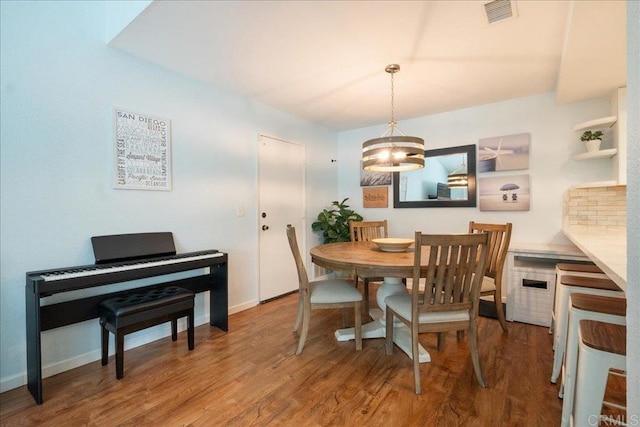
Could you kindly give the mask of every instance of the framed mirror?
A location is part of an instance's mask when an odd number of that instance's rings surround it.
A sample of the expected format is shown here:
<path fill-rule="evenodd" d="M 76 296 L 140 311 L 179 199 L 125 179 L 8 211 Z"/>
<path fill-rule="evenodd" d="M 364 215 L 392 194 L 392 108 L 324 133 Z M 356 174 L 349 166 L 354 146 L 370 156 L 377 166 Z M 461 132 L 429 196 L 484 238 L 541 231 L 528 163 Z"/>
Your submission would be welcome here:
<path fill-rule="evenodd" d="M 406 172 L 397 172 L 393 174 L 394 200 L 394 208 L 452 207 L 476 207 L 476 148 L 475 144 L 431 150 L 425 150 L 425 168 Z"/>

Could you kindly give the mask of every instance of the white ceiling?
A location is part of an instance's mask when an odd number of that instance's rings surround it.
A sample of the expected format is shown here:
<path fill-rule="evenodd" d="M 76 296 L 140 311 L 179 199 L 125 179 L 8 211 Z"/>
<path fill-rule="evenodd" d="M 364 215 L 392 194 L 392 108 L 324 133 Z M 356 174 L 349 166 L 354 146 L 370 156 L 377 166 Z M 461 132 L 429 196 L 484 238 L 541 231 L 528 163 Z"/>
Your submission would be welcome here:
<path fill-rule="evenodd" d="M 386 123 L 391 115 L 390 76 L 384 71 L 386 64 L 399 63 L 402 69 L 395 77 L 395 119 L 401 120 L 514 98 L 556 91 L 559 104 L 608 96 L 612 90 L 626 84 L 626 7 L 624 1 L 514 1 L 518 17 L 488 25 L 482 0 L 467 1 L 154 1 L 111 41 L 110 45 L 175 71 L 240 94 L 294 115 L 336 130 L 342 130 Z"/>

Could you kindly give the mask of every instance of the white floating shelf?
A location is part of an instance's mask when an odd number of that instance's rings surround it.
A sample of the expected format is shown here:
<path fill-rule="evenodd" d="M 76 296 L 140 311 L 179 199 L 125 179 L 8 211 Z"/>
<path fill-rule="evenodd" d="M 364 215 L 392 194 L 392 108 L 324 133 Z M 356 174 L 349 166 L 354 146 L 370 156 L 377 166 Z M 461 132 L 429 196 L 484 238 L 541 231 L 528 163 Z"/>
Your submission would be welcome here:
<path fill-rule="evenodd" d="M 607 117 L 596 119 L 576 125 L 574 127 L 573 131 L 584 131 L 588 130 L 609 128 L 615 124 L 617 120 L 617 116 L 610 116 Z"/>
<path fill-rule="evenodd" d="M 616 147 L 611 149 L 600 150 L 596 151 L 583 153 L 572 156 L 573 160 L 583 160 L 603 158 L 610 158 L 614 156 L 617 152 Z"/>

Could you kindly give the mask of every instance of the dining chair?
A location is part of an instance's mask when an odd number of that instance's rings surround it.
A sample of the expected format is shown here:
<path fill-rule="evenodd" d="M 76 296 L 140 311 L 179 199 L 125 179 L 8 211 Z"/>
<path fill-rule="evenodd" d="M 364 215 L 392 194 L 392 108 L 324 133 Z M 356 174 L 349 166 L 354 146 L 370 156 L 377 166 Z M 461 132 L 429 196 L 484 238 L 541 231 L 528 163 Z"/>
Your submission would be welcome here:
<path fill-rule="evenodd" d="M 479 233 L 488 232 L 490 236 L 488 244 L 488 251 L 485 274 L 482 283 L 481 296 L 492 296 L 493 298 L 499 322 L 504 332 L 508 332 L 505 316 L 502 303 L 503 271 L 511 236 L 512 228 L 512 223 L 500 224 L 477 223 L 473 221 L 469 221 L 469 233 Z"/>
<path fill-rule="evenodd" d="M 300 254 L 295 231 L 295 227 L 289 225 L 286 232 L 289 243 L 296 265 L 299 282 L 299 293 L 298 312 L 293 331 L 298 331 L 301 322 L 302 326 L 297 347 L 296 356 L 302 352 L 309 329 L 311 310 L 316 309 L 343 308 L 343 326 L 346 327 L 346 308 L 354 308 L 355 323 L 354 328 L 355 332 L 356 350 L 362 350 L 362 335 L 361 320 L 362 294 L 347 281 L 340 279 L 332 279 L 309 281 L 306 269 Z"/>
<path fill-rule="evenodd" d="M 350 221 L 349 224 L 351 241 L 370 241 L 377 238 L 388 238 L 388 233 L 387 220 L 382 220 L 380 221 Z M 369 282 L 382 282 L 384 277 L 379 277 L 363 278 L 355 277 L 356 285 L 361 280 L 363 284 L 364 306 L 365 313 L 369 314 Z"/>
<path fill-rule="evenodd" d="M 421 394 L 418 344 L 418 334 L 428 332 L 467 331 L 471 349 L 471 357 L 477 380 L 482 387 L 487 387 L 480 362 L 478 349 L 477 320 L 480 290 L 487 257 L 488 234 L 468 234 L 426 235 L 416 231 L 413 271 L 412 277 L 414 283 L 418 283 L 420 277 L 426 277 L 426 282 L 434 285 L 426 288 L 422 293 L 419 286 L 414 286 L 410 293 L 389 296 L 385 299 L 386 309 L 386 354 L 391 355 L 393 351 L 394 318 L 398 319 L 410 329 L 415 388 L 415 394 Z M 428 263 L 422 260 L 423 247 L 428 247 Z"/>

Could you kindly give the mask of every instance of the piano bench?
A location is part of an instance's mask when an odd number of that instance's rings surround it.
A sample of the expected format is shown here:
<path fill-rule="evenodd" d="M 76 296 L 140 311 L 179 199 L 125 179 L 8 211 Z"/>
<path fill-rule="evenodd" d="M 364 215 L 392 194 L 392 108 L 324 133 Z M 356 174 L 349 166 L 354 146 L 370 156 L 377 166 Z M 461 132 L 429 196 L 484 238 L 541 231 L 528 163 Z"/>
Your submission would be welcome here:
<path fill-rule="evenodd" d="M 164 288 L 154 289 L 144 293 L 137 293 L 108 299 L 100 302 L 98 308 L 100 314 L 102 362 L 103 366 L 108 364 L 108 347 L 109 331 L 115 335 L 116 361 L 116 378 L 121 379 L 124 375 L 123 359 L 124 345 L 124 335 L 171 321 L 172 340 L 177 341 L 177 319 L 187 316 L 188 330 L 188 350 L 194 350 L 194 293 L 186 289 L 175 286 L 170 286 Z"/>

